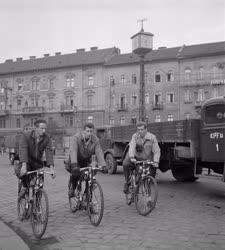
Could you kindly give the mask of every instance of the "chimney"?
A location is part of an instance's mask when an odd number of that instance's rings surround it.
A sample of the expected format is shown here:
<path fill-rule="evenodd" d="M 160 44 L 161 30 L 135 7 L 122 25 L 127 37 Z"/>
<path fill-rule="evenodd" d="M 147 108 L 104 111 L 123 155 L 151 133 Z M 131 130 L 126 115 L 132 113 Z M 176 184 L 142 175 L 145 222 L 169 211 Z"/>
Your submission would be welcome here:
<path fill-rule="evenodd" d="M 11 62 L 13 62 L 13 59 L 6 59 L 5 61 L 6 63 Z"/>
<path fill-rule="evenodd" d="M 16 58 L 16 61 L 22 61 L 23 59 L 21 56 L 20 58 Z"/>
<path fill-rule="evenodd" d="M 81 52 L 85 52 L 85 49 L 83 48 L 79 49 L 76 50 L 77 53 Z"/>
<path fill-rule="evenodd" d="M 36 58 L 36 56 L 30 56 L 30 58 L 31 60 Z"/>
<path fill-rule="evenodd" d="M 98 47 L 96 46 L 94 47 L 90 47 L 90 49 L 91 51 L 98 50 Z"/>
<path fill-rule="evenodd" d="M 51 55 L 49 54 L 44 54 L 44 57 L 49 57 Z"/>
<path fill-rule="evenodd" d="M 160 46 L 162 47 L 158 47 L 158 50 L 164 49 L 168 48 L 165 46 Z"/>
<path fill-rule="evenodd" d="M 56 57 L 57 55 L 61 55 L 61 52 L 55 52 Z"/>

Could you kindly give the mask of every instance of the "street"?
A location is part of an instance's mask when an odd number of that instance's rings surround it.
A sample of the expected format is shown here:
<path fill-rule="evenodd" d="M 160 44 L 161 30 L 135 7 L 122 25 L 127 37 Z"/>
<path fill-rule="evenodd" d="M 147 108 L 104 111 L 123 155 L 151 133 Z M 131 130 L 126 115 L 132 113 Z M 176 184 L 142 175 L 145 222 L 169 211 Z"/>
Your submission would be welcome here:
<path fill-rule="evenodd" d="M 95 227 L 91 225 L 88 217 L 86 211 L 79 211 L 74 214 L 70 212 L 67 193 L 67 184 L 69 175 L 64 168 L 63 159 L 55 159 L 55 165 L 57 177 L 54 181 L 47 175 L 45 179 L 45 188 L 48 192 L 50 211 L 50 216 L 46 232 L 41 240 L 37 241 L 32 234 L 30 221 L 24 222 L 20 222 L 17 218 L 16 206 L 17 190 L 17 179 L 13 172 L 13 166 L 10 165 L 7 156 L 1 156 L 0 177 L 0 186 L 1 190 L 0 203 L 0 218 L 18 234 L 32 250 L 81 249 L 147 249 L 211 249 L 225 249 L 225 184 L 217 176 L 202 176 L 199 180 L 194 183 L 180 183 L 174 180 L 170 172 L 166 173 L 158 173 L 157 177 L 159 193 L 158 200 L 156 207 L 146 218 L 138 214 L 134 204 L 127 206 L 125 202 L 125 197 L 122 191 L 124 182 L 122 171 L 120 167 L 117 175 L 98 174 L 97 179 L 103 187 L 105 206 L 103 218 L 99 226 Z"/>

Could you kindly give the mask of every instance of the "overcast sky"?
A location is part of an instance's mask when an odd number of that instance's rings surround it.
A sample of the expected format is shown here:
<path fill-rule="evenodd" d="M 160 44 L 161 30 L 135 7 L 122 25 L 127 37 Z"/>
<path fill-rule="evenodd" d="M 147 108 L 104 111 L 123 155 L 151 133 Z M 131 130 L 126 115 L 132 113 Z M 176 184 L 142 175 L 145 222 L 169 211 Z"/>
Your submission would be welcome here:
<path fill-rule="evenodd" d="M 42 57 L 46 52 L 52 55 L 56 52 L 71 53 L 82 47 L 88 50 L 93 46 L 97 46 L 100 48 L 107 48 L 115 46 L 121 49 L 121 53 L 131 53 L 131 42 L 130 37 L 140 30 L 140 23 L 136 23 L 138 19 L 145 18 L 148 20 L 144 23 L 144 31 L 154 33 L 153 47 L 155 49 L 161 46 L 171 47 L 194 44 L 225 41 L 225 0 L 0 0 L 0 30 L 1 34 L 0 45 L 0 62 L 4 62 L 7 59 L 14 59 L 18 57 L 22 57 L 26 60 L 30 56 Z"/>

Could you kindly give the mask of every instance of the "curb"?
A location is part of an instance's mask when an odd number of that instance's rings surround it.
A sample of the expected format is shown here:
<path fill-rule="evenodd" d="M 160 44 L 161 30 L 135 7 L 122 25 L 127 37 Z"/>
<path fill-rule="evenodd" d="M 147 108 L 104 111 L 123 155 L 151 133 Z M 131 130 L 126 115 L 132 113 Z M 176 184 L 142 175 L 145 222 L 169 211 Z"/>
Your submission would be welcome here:
<path fill-rule="evenodd" d="M 28 250 L 30 249 L 22 239 L 9 227 L 1 220 L 0 221 L 0 250 L 10 250 L 14 249 L 19 250 Z"/>

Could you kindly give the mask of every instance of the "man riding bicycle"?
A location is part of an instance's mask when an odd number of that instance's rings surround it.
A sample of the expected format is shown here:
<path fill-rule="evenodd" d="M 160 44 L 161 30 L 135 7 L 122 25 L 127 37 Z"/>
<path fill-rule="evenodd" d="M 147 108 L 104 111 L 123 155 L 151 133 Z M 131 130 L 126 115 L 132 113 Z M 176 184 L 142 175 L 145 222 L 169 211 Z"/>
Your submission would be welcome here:
<path fill-rule="evenodd" d="M 51 172 L 52 178 L 55 178 L 53 155 L 51 140 L 49 136 L 46 132 L 47 124 L 45 120 L 37 120 L 34 124 L 35 127 L 34 130 L 24 133 L 21 137 L 19 143 L 19 150 L 20 170 L 18 174 L 22 181 L 22 188 L 20 194 L 20 198 L 25 194 L 27 187 L 27 177 L 26 175 L 27 171 L 31 171 L 43 168 L 44 161 L 47 167 L 49 167 Z"/>
<path fill-rule="evenodd" d="M 127 153 L 123 161 L 123 167 L 125 180 L 124 189 L 124 193 L 128 193 L 129 184 L 130 168 L 135 167 L 135 162 L 138 160 L 150 160 L 154 162 L 154 167 L 158 168 L 159 161 L 160 157 L 160 149 L 155 135 L 147 131 L 147 126 L 145 122 L 139 122 L 136 126 L 137 128 L 137 132 L 133 135 L 131 140 L 129 144 L 129 148 Z"/>
<path fill-rule="evenodd" d="M 100 145 L 99 140 L 95 134 L 94 136 L 94 125 L 91 123 L 86 123 L 82 132 L 75 134 L 73 138 L 72 143 L 70 146 L 69 155 L 70 157 L 69 170 L 68 170 L 71 174 L 70 178 L 70 182 L 72 182 L 72 189 L 69 190 L 69 197 L 73 197 L 74 195 L 74 191 L 76 188 L 80 175 L 80 168 L 88 167 L 86 166 L 91 163 L 91 161 L 92 155 L 96 155 L 98 164 L 99 166 L 104 167 L 106 166 L 103 153 Z"/>

